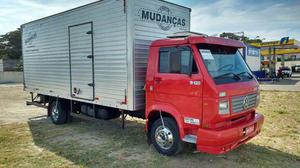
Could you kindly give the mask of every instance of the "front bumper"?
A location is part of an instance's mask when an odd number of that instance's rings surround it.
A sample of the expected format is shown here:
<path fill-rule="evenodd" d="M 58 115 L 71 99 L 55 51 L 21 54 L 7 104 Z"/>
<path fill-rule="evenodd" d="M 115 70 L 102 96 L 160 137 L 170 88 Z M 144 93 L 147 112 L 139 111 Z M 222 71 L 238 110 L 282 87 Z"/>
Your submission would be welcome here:
<path fill-rule="evenodd" d="M 218 131 L 212 130 L 203 129 L 199 129 L 197 133 L 197 143 L 196 143 L 198 152 L 199 151 L 204 152 L 212 154 L 220 154 L 225 153 L 232 150 L 245 143 L 252 138 L 258 134 L 261 130 L 264 121 L 264 117 L 262 114 L 256 113 L 254 119 L 249 122 L 230 128 L 223 130 Z M 249 134 L 245 134 L 245 129 L 250 127 L 254 125 L 254 129 L 253 131 L 248 133 Z"/>

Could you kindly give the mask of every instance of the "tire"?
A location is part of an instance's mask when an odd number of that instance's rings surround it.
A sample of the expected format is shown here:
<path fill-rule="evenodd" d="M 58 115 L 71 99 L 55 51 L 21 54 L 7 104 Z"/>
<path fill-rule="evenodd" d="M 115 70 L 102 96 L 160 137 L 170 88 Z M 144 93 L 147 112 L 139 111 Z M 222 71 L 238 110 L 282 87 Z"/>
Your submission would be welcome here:
<path fill-rule="evenodd" d="M 48 109 L 52 122 L 57 125 L 63 124 L 67 122 L 67 111 L 62 100 L 58 100 L 57 105 L 57 109 L 55 112 L 56 106 L 56 101 L 52 101 L 49 106 Z"/>
<path fill-rule="evenodd" d="M 181 151 L 183 147 L 183 143 L 180 139 L 178 127 L 175 120 L 171 118 L 167 117 L 163 117 L 163 119 L 165 127 L 165 131 L 163 131 L 163 126 L 160 118 L 159 118 L 152 124 L 151 129 L 151 133 L 150 138 L 153 145 L 158 152 L 164 155 L 168 155 L 169 156 L 177 154 Z M 173 141 L 171 140 L 169 141 L 164 138 L 167 133 Z"/>

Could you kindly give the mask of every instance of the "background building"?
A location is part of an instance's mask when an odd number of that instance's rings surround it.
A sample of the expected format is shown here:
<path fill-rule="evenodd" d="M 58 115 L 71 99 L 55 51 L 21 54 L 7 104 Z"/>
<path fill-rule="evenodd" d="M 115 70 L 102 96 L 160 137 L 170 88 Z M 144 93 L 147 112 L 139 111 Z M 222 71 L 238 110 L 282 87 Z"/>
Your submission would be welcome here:
<path fill-rule="evenodd" d="M 276 73 L 279 68 L 282 67 L 289 67 L 295 70 L 295 66 L 300 65 L 300 42 L 294 39 L 290 39 L 287 37 L 285 37 L 278 41 L 273 41 L 258 43 L 251 43 L 252 46 L 260 47 L 261 51 L 262 61 L 262 69 L 267 69 L 272 73 Z"/>

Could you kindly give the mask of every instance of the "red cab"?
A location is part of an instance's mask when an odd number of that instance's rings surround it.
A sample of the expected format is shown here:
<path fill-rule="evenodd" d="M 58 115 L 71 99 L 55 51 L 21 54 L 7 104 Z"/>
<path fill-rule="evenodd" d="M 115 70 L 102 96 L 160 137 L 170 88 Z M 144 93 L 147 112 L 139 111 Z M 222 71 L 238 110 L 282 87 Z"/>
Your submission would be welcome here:
<path fill-rule="evenodd" d="M 240 48 L 244 48 L 244 44 L 238 41 L 228 39 L 198 35 L 186 35 L 188 36 L 175 37 L 154 41 L 150 48 L 145 90 L 146 90 L 146 113 L 147 129 L 149 137 L 155 148 L 161 153 L 169 155 L 175 154 L 181 150 L 183 142 L 195 143 L 198 151 L 216 154 L 220 154 L 231 150 L 246 142 L 258 134 L 261 130 L 264 118 L 261 114 L 257 113 L 255 109 L 258 105 L 259 101 L 259 86 L 257 81 L 244 61 L 239 51 Z"/>

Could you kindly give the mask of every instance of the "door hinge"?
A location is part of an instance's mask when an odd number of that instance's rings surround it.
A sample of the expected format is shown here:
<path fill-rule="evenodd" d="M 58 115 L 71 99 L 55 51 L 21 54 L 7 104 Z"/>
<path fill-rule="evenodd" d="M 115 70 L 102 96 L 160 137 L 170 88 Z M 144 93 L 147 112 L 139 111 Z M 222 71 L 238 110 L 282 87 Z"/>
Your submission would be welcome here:
<path fill-rule="evenodd" d="M 124 0 L 123 3 L 124 9 L 124 13 L 126 13 L 126 9 L 127 11 L 126 7 L 127 8 L 126 0 Z"/>
<path fill-rule="evenodd" d="M 89 83 L 88 86 L 94 87 L 94 83 Z"/>
<path fill-rule="evenodd" d="M 85 33 L 87 34 L 92 34 L 93 32 L 92 31 L 88 31 L 88 32 Z"/>
<path fill-rule="evenodd" d="M 87 58 L 93 58 L 93 55 L 88 55 Z"/>

